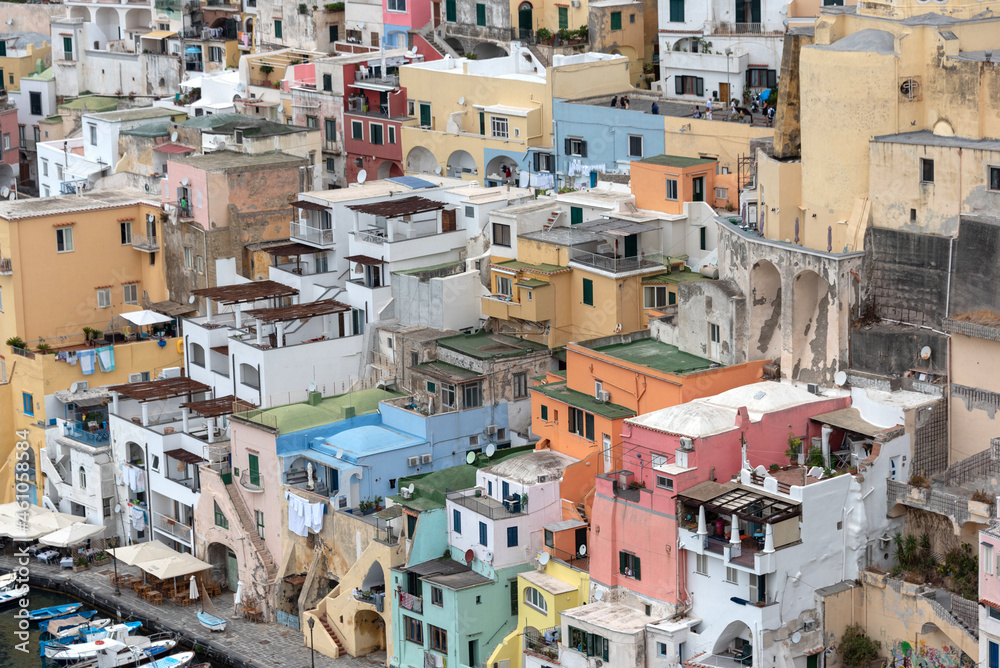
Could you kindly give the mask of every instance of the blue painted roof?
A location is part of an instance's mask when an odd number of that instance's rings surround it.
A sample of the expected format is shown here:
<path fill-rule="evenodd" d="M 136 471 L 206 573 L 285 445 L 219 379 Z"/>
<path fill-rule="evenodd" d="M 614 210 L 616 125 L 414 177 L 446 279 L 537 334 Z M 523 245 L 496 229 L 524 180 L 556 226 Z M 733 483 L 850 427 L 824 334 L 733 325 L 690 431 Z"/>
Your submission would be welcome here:
<path fill-rule="evenodd" d="M 330 437 L 322 446 L 324 450 L 331 449 L 338 449 L 343 450 L 345 455 L 357 459 L 366 456 L 422 444 L 427 442 L 422 439 L 409 434 L 382 426 L 370 425 L 347 430 Z"/>
<path fill-rule="evenodd" d="M 411 189 L 419 189 L 436 187 L 436 184 L 430 182 L 420 178 L 412 176 L 402 176 L 398 177 L 389 177 L 388 180 Z"/>

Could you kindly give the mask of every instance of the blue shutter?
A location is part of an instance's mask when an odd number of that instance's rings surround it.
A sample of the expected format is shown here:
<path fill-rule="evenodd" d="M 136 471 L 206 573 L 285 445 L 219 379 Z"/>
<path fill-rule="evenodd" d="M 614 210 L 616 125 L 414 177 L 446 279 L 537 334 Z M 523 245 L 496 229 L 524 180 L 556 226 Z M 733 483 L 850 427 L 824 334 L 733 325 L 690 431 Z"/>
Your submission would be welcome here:
<path fill-rule="evenodd" d="M 455 509 L 453 512 L 453 529 L 455 533 L 461 534 L 461 514 L 459 510 Z"/>
<path fill-rule="evenodd" d="M 479 522 L 479 543 L 485 547 L 488 547 L 487 525 L 483 522 Z"/>
<path fill-rule="evenodd" d="M 988 668 L 996 668 L 1000 667 L 1000 645 L 992 641 L 989 641 L 988 654 Z"/>
<path fill-rule="evenodd" d="M 518 544 L 518 526 L 507 527 L 507 547 L 516 547 Z"/>
<path fill-rule="evenodd" d="M 510 495 L 509 483 L 506 481 L 502 481 L 502 498 L 505 499 Z"/>

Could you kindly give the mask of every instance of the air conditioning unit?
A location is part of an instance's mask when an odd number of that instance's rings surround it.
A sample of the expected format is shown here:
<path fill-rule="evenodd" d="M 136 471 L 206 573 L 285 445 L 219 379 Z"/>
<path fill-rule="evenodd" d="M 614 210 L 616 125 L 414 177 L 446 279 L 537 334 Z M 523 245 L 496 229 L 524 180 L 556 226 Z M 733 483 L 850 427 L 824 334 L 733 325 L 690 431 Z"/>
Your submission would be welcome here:
<path fill-rule="evenodd" d="M 430 454 L 424 454 L 420 456 L 421 464 L 430 464 L 432 461 L 432 455 Z"/>
<path fill-rule="evenodd" d="M 70 389 L 71 393 L 77 393 L 88 389 L 89 385 L 88 381 L 77 381 L 71 384 Z"/>
<path fill-rule="evenodd" d="M 489 435 L 495 435 L 498 429 L 497 425 L 488 425 L 486 428 L 486 433 Z"/>
<path fill-rule="evenodd" d="M 817 396 L 820 392 L 819 384 L 815 383 L 807 383 L 807 391 Z"/>
<path fill-rule="evenodd" d="M 170 368 L 165 368 L 160 372 L 160 377 L 164 379 L 169 378 L 177 378 L 181 377 L 181 367 L 168 367 Z"/>
<path fill-rule="evenodd" d="M 548 482 L 549 480 L 549 476 L 548 474 L 544 474 L 542 475 L 538 475 L 537 478 L 537 483 L 541 483 Z"/>
<path fill-rule="evenodd" d="M 420 462 L 420 458 L 416 456 L 411 456 L 413 457 L 408 457 L 407 461 L 409 467 L 414 467 L 418 466 Z"/>
<path fill-rule="evenodd" d="M 412 494 L 409 489 L 408 487 L 400 490 L 400 496 L 404 499 L 410 499 L 412 498 Z"/>
<path fill-rule="evenodd" d="M 606 403 L 610 401 L 611 397 L 610 393 L 602 390 L 597 393 L 597 400 L 603 403 Z"/>
<path fill-rule="evenodd" d="M 142 373 L 133 373 L 128 375 L 128 383 L 137 383 L 143 381 L 143 377 Z"/>
<path fill-rule="evenodd" d="M 578 0 L 571 0 L 571 6 L 574 8 L 579 8 L 580 6 L 580 1 Z"/>
<path fill-rule="evenodd" d="M 689 437 L 681 437 L 679 443 L 680 449 L 686 452 L 689 452 L 693 450 L 693 440 Z"/>

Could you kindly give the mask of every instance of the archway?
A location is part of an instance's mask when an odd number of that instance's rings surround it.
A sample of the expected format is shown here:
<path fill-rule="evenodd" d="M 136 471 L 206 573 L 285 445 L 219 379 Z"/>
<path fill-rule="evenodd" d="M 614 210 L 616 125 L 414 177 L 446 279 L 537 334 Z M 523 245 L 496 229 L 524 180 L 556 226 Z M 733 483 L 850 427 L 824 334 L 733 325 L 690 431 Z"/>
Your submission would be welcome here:
<path fill-rule="evenodd" d="M 93 22 L 89 8 L 76 6 L 71 6 L 69 13 L 69 18 L 74 19 L 82 19 L 87 23 Z"/>
<path fill-rule="evenodd" d="M 384 161 L 379 164 L 377 172 L 377 178 L 380 180 L 392 177 L 402 176 L 403 172 L 400 166 L 395 161 Z"/>
<path fill-rule="evenodd" d="M 245 32 L 252 34 L 254 26 L 254 20 L 252 17 L 248 17 L 245 22 L 244 27 L 245 25 Z"/>
<path fill-rule="evenodd" d="M 152 15 L 148 9 L 129 9 L 126 14 L 126 20 L 125 27 L 127 31 L 134 32 L 144 32 L 148 31 L 148 27 L 152 20 Z"/>
<path fill-rule="evenodd" d="M 206 559 L 211 565 L 210 576 L 211 580 L 229 588 L 234 593 L 239 583 L 239 566 L 235 552 L 229 547 L 222 543 L 215 542 L 209 544 L 206 554 Z"/>
<path fill-rule="evenodd" d="M 532 3 L 525 1 L 518 6 L 518 26 L 520 37 L 528 37 L 533 31 L 533 26 Z"/>
<path fill-rule="evenodd" d="M 491 159 L 486 168 L 485 177 L 488 185 L 499 185 L 505 182 L 508 177 L 506 172 L 509 172 L 511 179 L 515 179 L 519 169 L 516 160 L 506 155 L 499 155 Z"/>
<path fill-rule="evenodd" d="M 102 7 L 97 10 L 95 25 L 98 31 L 97 35 L 92 32 L 92 36 L 100 35 L 99 39 L 95 40 L 94 48 L 104 48 L 107 41 L 112 41 L 121 39 L 121 27 L 119 14 L 116 9 Z"/>
<path fill-rule="evenodd" d="M 823 368 L 827 366 L 827 343 L 829 322 L 828 311 L 830 304 L 830 287 L 826 280 L 814 271 L 807 270 L 798 274 L 793 281 L 792 346 L 792 369 L 788 378 L 793 381 L 808 382 L 821 379 Z"/>
<path fill-rule="evenodd" d="M 499 45 L 491 42 L 480 42 L 473 48 L 473 53 L 478 60 L 484 60 L 502 57 L 509 55 L 508 51 Z"/>
<path fill-rule="evenodd" d="M 780 357 L 781 351 L 781 317 L 782 303 L 781 274 L 770 261 L 761 260 L 752 267 L 750 275 L 751 304 L 750 323 L 750 333 L 751 337 L 749 355 L 751 360 L 763 359 L 770 360 Z"/>
<path fill-rule="evenodd" d="M 431 151 L 424 147 L 420 146 L 416 146 L 408 153 L 406 161 L 406 171 L 410 173 L 434 173 L 439 167 L 437 160 Z"/>
<path fill-rule="evenodd" d="M 748 626 L 744 622 L 736 620 L 730 623 L 719 635 L 713 647 L 712 653 L 716 655 L 734 651 L 739 655 L 745 652 L 743 645 L 748 645 L 752 644 L 752 634 Z M 749 662 L 745 661 L 740 662 L 745 666 L 752 665 L 752 655 L 751 653 Z"/>
<path fill-rule="evenodd" d="M 224 17 L 220 17 L 211 23 L 209 27 L 214 29 L 223 28 L 225 27 L 227 20 L 228 19 Z"/>
<path fill-rule="evenodd" d="M 461 150 L 457 150 L 450 155 L 447 161 L 447 175 L 450 177 L 461 178 L 463 174 L 477 174 L 477 166 L 475 160 L 467 151 Z"/>
<path fill-rule="evenodd" d="M 142 446 L 134 442 L 128 442 L 126 447 L 127 451 L 127 459 L 128 463 L 134 466 L 139 466 L 143 464 L 145 460 L 145 452 Z"/>
<path fill-rule="evenodd" d="M 387 648 L 385 622 L 375 610 L 359 610 L 356 614 L 354 620 L 355 644 L 355 656 L 361 656 Z"/>
<path fill-rule="evenodd" d="M 385 579 L 384 572 L 381 565 L 378 561 L 373 561 L 364 579 L 361 587 L 362 591 L 369 591 L 375 593 L 384 593 L 385 589 Z"/>

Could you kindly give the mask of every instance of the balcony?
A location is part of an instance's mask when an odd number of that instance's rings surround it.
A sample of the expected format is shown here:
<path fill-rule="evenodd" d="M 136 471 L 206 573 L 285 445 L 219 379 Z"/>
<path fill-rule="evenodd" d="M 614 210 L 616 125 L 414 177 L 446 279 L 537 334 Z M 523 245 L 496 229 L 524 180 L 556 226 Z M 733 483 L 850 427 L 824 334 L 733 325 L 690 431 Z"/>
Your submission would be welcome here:
<path fill-rule="evenodd" d="M 501 502 L 487 495 L 481 487 L 462 491 L 447 490 L 447 499 L 482 516 L 493 520 L 506 519 L 519 516 L 526 511 L 527 501 L 526 495 L 523 501 L 515 495 Z"/>
<path fill-rule="evenodd" d="M 192 527 L 182 523 L 180 520 L 167 516 L 153 510 L 154 525 L 153 528 L 156 532 L 163 534 L 179 541 L 189 546 L 192 546 L 192 539 L 193 531 Z"/>
<path fill-rule="evenodd" d="M 377 245 L 381 245 L 388 241 L 388 235 L 384 230 L 376 229 L 368 229 L 356 233 L 355 238 L 361 242 Z"/>
<path fill-rule="evenodd" d="M 0 258 L 0 275 L 12 275 L 12 260 L 9 258 Z"/>
<path fill-rule="evenodd" d="M 570 248 L 570 263 L 580 265 L 584 268 L 595 269 L 613 274 L 619 274 L 643 271 L 657 271 L 665 269 L 665 265 L 661 262 L 647 259 L 643 256 L 619 257 L 613 255 L 594 253 Z"/>
<path fill-rule="evenodd" d="M 156 236 L 148 236 L 132 233 L 132 247 L 138 251 L 153 253 L 159 250 L 158 240 Z"/>
<path fill-rule="evenodd" d="M 261 475 L 258 473 L 252 473 L 247 469 L 243 469 L 240 473 L 239 481 L 242 488 L 250 493 L 259 494 L 264 492 L 263 481 Z"/>
<path fill-rule="evenodd" d="M 332 249 L 334 246 L 334 230 L 331 228 L 323 228 L 311 226 L 304 222 L 300 221 L 292 221 L 290 225 L 290 237 L 292 241 L 300 241 L 317 247 L 323 249 Z"/>
<path fill-rule="evenodd" d="M 537 630 L 532 627 L 525 629 L 523 637 L 523 648 L 524 652 L 534 655 L 548 662 L 559 662 L 559 643 L 561 635 L 561 627 L 555 627 L 543 630 Z"/>
<path fill-rule="evenodd" d="M 415 596 L 409 594 L 400 597 L 400 607 L 410 611 L 422 614 L 423 608 L 422 597 Z"/>
<path fill-rule="evenodd" d="M 337 141 L 325 140 L 323 144 L 323 151 L 332 153 L 337 154 L 341 154 L 341 147 L 340 142 Z"/>
<path fill-rule="evenodd" d="M 63 436 L 96 447 L 107 445 L 110 443 L 110 433 L 106 422 L 101 426 L 93 422 L 65 421 L 63 424 Z"/>
<path fill-rule="evenodd" d="M 353 84 L 353 87 L 383 92 L 389 92 L 399 88 L 399 79 L 398 75 L 387 75 L 379 77 L 356 78 Z"/>
<path fill-rule="evenodd" d="M 765 28 L 763 23 L 714 22 L 707 24 L 706 28 L 711 35 L 722 36 L 783 36 L 784 30 L 769 30 Z"/>

